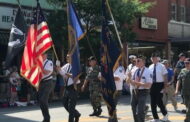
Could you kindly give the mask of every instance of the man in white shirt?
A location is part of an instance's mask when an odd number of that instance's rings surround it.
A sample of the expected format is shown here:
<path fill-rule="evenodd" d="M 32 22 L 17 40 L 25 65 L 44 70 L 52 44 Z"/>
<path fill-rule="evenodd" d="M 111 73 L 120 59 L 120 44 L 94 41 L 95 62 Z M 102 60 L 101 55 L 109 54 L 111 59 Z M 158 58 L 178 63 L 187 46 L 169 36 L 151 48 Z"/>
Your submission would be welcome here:
<path fill-rule="evenodd" d="M 128 78 L 128 74 L 133 74 L 136 69 L 137 69 L 136 64 L 136 56 L 135 55 L 131 55 L 129 56 L 130 62 L 130 63 L 127 68 L 126 71 L 126 80 Z M 130 88 L 130 94 L 132 94 L 132 89 L 131 85 L 128 84 Z"/>
<path fill-rule="evenodd" d="M 63 76 L 65 83 L 65 89 L 63 99 L 63 105 L 68 112 L 69 113 L 69 117 L 68 122 L 79 122 L 79 117 L 82 115 L 75 109 L 76 105 L 78 94 L 76 87 L 76 83 L 77 85 L 80 81 L 79 80 L 75 82 L 75 80 L 74 82 L 72 76 L 71 72 L 72 68 L 71 63 L 71 57 L 68 53 L 67 56 L 67 62 L 69 62 L 62 67 L 57 66 L 59 67 L 57 67 L 59 73 Z"/>
<path fill-rule="evenodd" d="M 152 84 L 151 71 L 147 68 L 145 66 L 145 57 L 143 56 L 139 56 L 136 61 L 136 63 L 137 69 L 131 74 L 129 73 L 128 75 L 127 82 L 130 83 L 132 89 L 131 102 L 132 109 L 133 113 L 133 117 L 135 122 L 144 122 L 145 120 L 145 113 L 146 99 L 149 93 L 149 90 Z"/>
<path fill-rule="evenodd" d="M 53 76 L 52 78 L 53 68 L 53 63 L 52 61 L 47 59 L 47 53 L 46 53 L 44 54 L 43 55 L 43 61 L 44 59 L 43 66 L 43 74 L 42 79 L 40 83 L 38 92 L 39 98 L 39 102 L 42 113 L 44 118 L 43 122 L 50 122 L 50 117 L 48 107 L 48 101 L 50 93 L 51 92 L 53 83 L 52 80 Z"/>
<path fill-rule="evenodd" d="M 120 59 L 119 64 L 115 71 L 114 72 L 114 76 L 116 88 L 117 92 L 115 100 L 116 100 L 116 105 L 117 105 L 119 97 L 121 94 L 123 86 L 123 82 L 126 77 L 125 73 L 125 69 L 122 65 L 122 59 L 121 61 Z"/>
<path fill-rule="evenodd" d="M 164 89 L 167 83 L 167 72 L 168 74 L 167 70 L 163 64 L 159 63 L 159 59 L 160 59 L 158 55 L 158 54 L 153 53 L 155 54 L 152 54 L 151 61 L 152 59 L 153 64 L 150 65 L 149 68 L 151 70 L 153 83 L 150 91 L 151 102 L 151 106 L 153 117 L 154 119 L 150 122 L 155 122 L 159 121 L 159 117 L 157 113 L 157 105 L 160 108 L 161 112 L 163 115 L 164 116 L 162 120 L 164 121 L 168 121 L 168 114 L 166 108 L 163 103 L 163 99 L 162 101 Z"/>

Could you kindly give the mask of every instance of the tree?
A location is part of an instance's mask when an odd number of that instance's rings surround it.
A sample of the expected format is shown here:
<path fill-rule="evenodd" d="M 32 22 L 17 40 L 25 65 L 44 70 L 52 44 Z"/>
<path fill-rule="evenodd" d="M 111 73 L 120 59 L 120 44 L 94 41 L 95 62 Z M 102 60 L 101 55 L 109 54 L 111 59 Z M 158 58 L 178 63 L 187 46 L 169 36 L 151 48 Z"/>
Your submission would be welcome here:
<path fill-rule="evenodd" d="M 132 41 L 136 39 L 136 34 L 131 30 L 133 30 L 133 26 L 137 19 L 143 15 L 148 12 L 149 8 L 151 7 L 153 3 L 149 2 L 144 3 L 139 0 L 109 0 L 110 6 L 112 10 L 120 35 L 122 42 Z M 87 37 L 89 38 L 91 46 L 92 44 L 93 46 L 93 50 L 95 50 L 98 55 L 99 51 L 95 49 L 99 49 L 100 41 L 100 35 L 99 31 L 101 26 L 101 0 L 73 0 L 74 3 L 78 14 L 85 24 L 85 29 L 87 33 Z M 66 8 L 66 0 L 47 0 L 49 3 L 62 8 Z M 90 50 L 86 40 L 85 38 L 84 40 L 80 42 L 81 47 L 86 50 Z M 67 32 L 67 26 L 63 25 L 60 24 L 60 29 L 57 29 L 57 27 L 52 27 L 52 30 L 57 30 L 65 32 Z M 58 16 L 54 18 L 60 18 L 60 19 L 66 21 L 62 23 L 68 22 L 65 20 L 67 20 L 65 14 L 59 16 L 55 14 L 54 16 Z M 67 35 L 66 37 L 61 37 L 59 38 L 67 39 Z M 85 55 L 87 54 L 88 57 L 90 51 L 88 51 Z M 51 24 L 50 26 L 56 26 L 55 24 Z M 52 32 L 56 33 L 60 32 L 54 31 Z M 53 17 L 51 16 L 50 16 L 51 19 Z M 61 18 L 63 18 L 65 19 L 61 19 Z M 60 23 L 55 23 L 58 24 Z M 61 26 L 66 26 L 64 27 Z"/>

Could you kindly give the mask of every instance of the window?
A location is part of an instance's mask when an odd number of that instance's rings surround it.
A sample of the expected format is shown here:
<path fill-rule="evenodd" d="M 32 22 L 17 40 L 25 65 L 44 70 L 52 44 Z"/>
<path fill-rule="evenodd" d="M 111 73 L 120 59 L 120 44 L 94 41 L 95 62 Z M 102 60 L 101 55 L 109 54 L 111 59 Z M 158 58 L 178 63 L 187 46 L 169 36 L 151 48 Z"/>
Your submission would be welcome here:
<path fill-rule="evenodd" d="M 181 6 L 180 9 L 181 14 L 180 12 L 181 15 L 181 21 L 185 22 L 186 20 L 186 13 L 185 6 Z"/>
<path fill-rule="evenodd" d="M 177 8 L 176 4 L 172 4 L 171 7 L 171 20 L 177 20 Z"/>

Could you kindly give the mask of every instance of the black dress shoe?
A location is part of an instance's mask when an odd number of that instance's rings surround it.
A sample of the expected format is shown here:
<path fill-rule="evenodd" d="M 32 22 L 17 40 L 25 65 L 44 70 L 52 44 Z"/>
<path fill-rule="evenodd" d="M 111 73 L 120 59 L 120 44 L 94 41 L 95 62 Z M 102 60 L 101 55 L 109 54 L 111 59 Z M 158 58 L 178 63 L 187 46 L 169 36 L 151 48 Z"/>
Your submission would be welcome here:
<path fill-rule="evenodd" d="M 79 119 L 81 115 L 80 113 L 76 116 L 75 117 L 75 122 L 79 122 Z"/>
<path fill-rule="evenodd" d="M 96 114 L 96 116 L 100 116 L 102 112 L 102 110 L 103 109 L 99 108 Z"/>
<path fill-rule="evenodd" d="M 94 113 L 89 114 L 89 116 L 96 116 L 97 115 L 97 111 L 92 112 Z"/>

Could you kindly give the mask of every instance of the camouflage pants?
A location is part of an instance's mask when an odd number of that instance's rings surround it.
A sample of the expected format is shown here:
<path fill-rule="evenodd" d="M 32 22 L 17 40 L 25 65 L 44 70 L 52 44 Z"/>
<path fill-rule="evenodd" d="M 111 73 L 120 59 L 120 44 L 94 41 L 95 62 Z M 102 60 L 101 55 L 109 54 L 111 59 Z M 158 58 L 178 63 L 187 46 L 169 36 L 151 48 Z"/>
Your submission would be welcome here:
<path fill-rule="evenodd" d="M 97 90 L 91 90 L 90 93 L 90 98 L 91 104 L 94 110 L 95 110 L 101 107 L 101 93 Z"/>
<path fill-rule="evenodd" d="M 183 122 L 190 122 L 190 95 L 184 95 L 185 103 L 187 111 L 185 121 Z"/>

